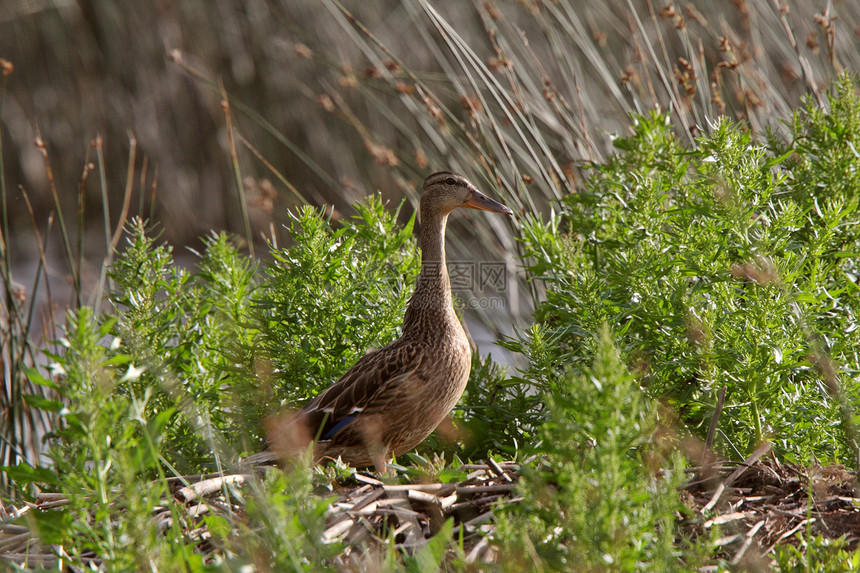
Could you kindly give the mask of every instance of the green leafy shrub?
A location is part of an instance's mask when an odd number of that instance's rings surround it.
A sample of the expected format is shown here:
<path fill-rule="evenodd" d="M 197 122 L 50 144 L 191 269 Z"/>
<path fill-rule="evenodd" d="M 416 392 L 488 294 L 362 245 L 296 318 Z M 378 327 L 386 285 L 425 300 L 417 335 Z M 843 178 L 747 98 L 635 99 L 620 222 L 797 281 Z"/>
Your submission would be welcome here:
<path fill-rule="evenodd" d="M 540 431 L 541 442 L 533 449 L 542 456 L 537 468 L 528 469 L 520 486 L 524 501 L 503 513 L 495 541 L 500 544 L 506 570 L 653 571 L 681 570 L 679 555 L 683 547 L 691 571 L 695 555 L 684 542 L 676 544 L 676 517 L 685 511 L 674 487 L 684 479 L 680 461 L 664 457 L 659 438 L 656 406 L 640 389 L 636 380 L 626 369 L 611 341 L 608 328 L 598 334 L 592 363 L 579 374 L 557 378 L 547 396 L 548 418 Z M 656 475 L 657 468 L 668 469 L 662 477 Z"/>
<path fill-rule="evenodd" d="M 24 465 L 8 469 L 19 484 L 38 483 L 64 495 L 69 503 L 60 510 L 28 513 L 27 520 L 44 544 L 56 544 L 64 561 L 78 567 L 94 558 L 103 562 L 108 571 L 141 570 L 232 571 L 251 564 L 267 563 L 272 569 L 314 570 L 314 564 L 337 553 L 338 547 L 318 543 L 325 524 L 325 510 L 330 502 L 325 496 L 313 495 L 312 490 L 318 476 L 302 463 L 290 474 L 272 470 L 262 482 L 250 482 L 246 497 L 247 520 L 233 514 L 207 514 L 202 518 L 212 537 L 208 542 L 223 550 L 224 559 L 205 563 L 203 555 L 188 538 L 189 509 L 177 501 L 165 477 L 175 477 L 175 470 L 165 457 L 170 450 L 168 442 L 176 437 L 166 427 L 177 410 L 170 408 L 159 411 L 153 399 L 156 389 L 146 385 L 138 395 L 144 371 L 131 365 L 131 356 L 118 352 L 120 345 L 105 346 L 103 342 L 115 324 L 112 319 L 99 324 L 88 307 L 82 307 L 77 315 L 70 315 L 62 345 L 69 350 L 52 365 L 59 384 L 31 371 L 32 381 L 57 389 L 62 401 L 38 405 L 61 414 L 50 444 L 51 467 L 28 468 Z"/>
<path fill-rule="evenodd" d="M 377 197 L 357 206 L 358 215 L 335 230 L 321 212 L 307 207 L 294 215 L 290 230 L 295 245 L 272 250 L 273 261 L 262 272 L 224 235 L 208 237 L 196 273 L 176 268 L 169 246 L 157 245 L 138 219 L 130 229 L 129 245 L 114 265 L 110 275 L 115 285 L 108 296 L 116 311 L 108 315 L 115 324 L 110 331 L 118 347 L 142 372 L 136 380 L 122 386 L 138 393 L 151 391 L 150 413 L 173 407 L 178 413 L 171 419 L 164 454 L 184 472 L 212 465 L 212 452 L 235 453 L 260 447 L 262 418 L 288 405 L 299 404 L 332 382 L 372 346 L 380 346 L 395 338 L 420 262 L 412 235 L 412 221 L 402 228 L 396 224 L 397 212 L 389 212 Z"/>
<path fill-rule="evenodd" d="M 322 213 L 308 208 L 295 216 L 291 231 L 296 245 L 272 251 L 274 260 L 264 275 L 224 234 L 207 238 L 194 273 L 177 267 L 170 246 L 162 245 L 140 219 L 128 226 L 128 244 L 111 268 L 110 309 L 98 318 L 88 306 L 71 315 L 48 376 L 30 368 L 30 380 L 57 392 L 56 400 L 31 395 L 29 405 L 56 415 L 56 430 L 46 437 L 51 466 L 6 468 L 18 486 L 34 483 L 69 496 L 69 511 L 37 513 L 33 524 L 45 542 L 60 544 L 75 564 L 94 554 L 119 570 L 144 569 L 158 563 L 168 571 L 179 565 L 202 571 L 201 556 L 187 543 L 164 543 L 164 533 L 172 540 L 182 539 L 186 509 L 176 505 L 164 477 L 220 469 L 241 451 L 261 448 L 260 418 L 287 403 L 296 404 L 337 377 L 360 354 L 395 337 L 420 263 L 409 224 L 403 228 L 377 198 L 358 206 L 359 216 L 334 229 Z M 226 534 L 214 540 L 231 556 L 227 570 L 251 563 L 269 563 L 272 568 L 312 569 L 339 549 L 318 543 L 325 522 L 326 496 L 311 495 L 318 478 L 305 465 L 289 475 L 274 471 L 248 495 L 248 521 L 207 516 L 209 530 Z M 175 518 L 165 527 L 151 519 L 155 507 L 167 504 Z M 242 544 L 228 531 L 243 530 Z M 292 386 L 301 365 L 302 385 Z"/>
<path fill-rule="evenodd" d="M 64 338 L 60 342 L 68 351 L 53 364 L 56 382 L 31 371 L 31 381 L 52 387 L 58 394 L 59 401 L 41 402 L 37 406 L 58 413 L 53 433 L 49 436 L 51 465 L 34 468 L 22 465 L 7 469 L 19 484 L 36 483 L 67 495 L 68 505 L 61 511 L 41 511 L 28 514 L 30 525 L 38 532 L 43 543 L 60 545 L 66 557 L 77 564 L 94 554 L 109 561 L 116 570 L 145 568 L 171 551 L 171 547 L 161 543 L 161 528 L 151 517 L 156 506 L 169 495 L 166 481 L 149 479 L 154 476 L 164 477 L 160 455 L 166 425 L 174 413 L 173 408 L 155 408 L 151 387 L 135 392 L 133 382 L 140 372 L 131 365 L 131 358 L 102 343 L 115 323 L 112 319 L 99 324 L 89 307 L 82 307 L 77 313 L 69 316 Z M 190 553 L 190 549 L 173 547 L 179 551 Z M 147 411 L 158 411 L 151 418 Z"/>
<path fill-rule="evenodd" d="M 820 573 L 833 573 L 849 571 L 856 571 L 860 566 L 860 551 L 850 549 L 847 542 L 844 538 L 835 540 L 813 535 L 797 533 L 796 537 L 799 541 L 798 545 L 787 544 L 779 545 L 774 549 L 775 570 L 784 571 L 800 571 Z"/>
<path fill-rule="evenodd" d="M 420 269 L 420 257 L 413 238 L 414 216 L 403 228 L 396 224 L 399 208 L 390 212 L 378 198 L 370 198 L 367 202 L 356 206 L 359 215 L 334 230 L 321 211 L 306 207 L 293 216 L 289 229 L 296 245 L 272 251 L 274 262 L 265 268 L 265 279 L 254 296 L 255 308 L 253 319 L 261 329 L 260 348 L 279 378 L 277 397 L 284 402 L 295 403 L 313 396 L 333 382 L 372 347 L 380 347 L 395 339 L 415 280 Z"/>
<path fill-rule="evenodd" d="M 529 274 L 546 282 L 547 296 L 536 315 L 545 337 L 552 340 L 551 359 L 533 363 L 524 377 L 546 391 L 554 376 L 589 362 L 589 345 L 604 322 L 610 324 L 617 344 L 650 396 L 666 398 L 692 428 L 709 420 L 718 388 L 728 387 L 727 409 L 720 426 L 731 443 L 747 452 L 763 439 L 772 439 L 789 458 L 801 462 L 811 454 L 826 459 L 851 460 L 857 451 L 848 405 L 858 392 L 856 373 L 860 364 L 851 332 L 856 329 L 860 291 L 857 287 L 858 218 L 856 185 L 850 183 L 860 169 L 860 156 L 847 152 L 858 138 L 858 98 L 848 77 L 837 88 L 827 113 L 810 108 L 795 117 L 796 144 L 772 145 L 772 150 L 752 143 L 746 132 L 724 120 L 716 121 L 694 150 L 682 149 L 671 134 L 667 118 L 657 113 L 637 119 L 633 135 L 615 142 L 621 152 L 603 165 L 595 166 L 586 188 L 565 200 L 560 211 L 545 222 L 530 218 L 523 231 Z M 528 343 L 512 341 L 509 346 L 533 353 Z M 851 175 L 839 185 L 831 182 L 839 172 Z M 833 420 L 842 420 L 841 431 L 834 433 Z"/>
<path fill-rule="evenodd" d="M 248 322 L 257 266 L 238 252 L 237 247 L 224 234 L 207 237 L 197 273 L 192 273 L 176 266 L 170 246 L 158 244 L 138 218 L 129 227 L 128 244 L 109 272 L 114 285 L 107 297 L 115 309 L 103 318 L 115 323 L 110 331 L 117 351 L 125 353 L 141 372 L 138 378 L 120 386 L 119 391 L 152 394 L 147 413 L 153 414 L 174 407 L 178 413 L 169 422 L 165 453 L 181 471 L 195 471 L 212 462 L 212 452 L 221 450 L 223 443 L 217 443 L 218 432 L 227 429 L 236 414 L 226 389 L 236 370 L 242 345 L 250 345 L 255 336 L 255 327 Z"/>

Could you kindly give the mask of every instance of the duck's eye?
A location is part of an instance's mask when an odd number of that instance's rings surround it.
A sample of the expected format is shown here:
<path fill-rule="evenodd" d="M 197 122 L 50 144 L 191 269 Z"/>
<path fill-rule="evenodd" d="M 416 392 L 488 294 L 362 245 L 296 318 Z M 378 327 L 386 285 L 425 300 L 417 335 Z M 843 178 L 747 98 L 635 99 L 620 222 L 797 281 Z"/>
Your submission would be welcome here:
<path fill-rule="evenodd" d="M 455 185 L 456 181 L 452 178 L 448 178 L 445 182 L 447 185 L 451 186 Z"/>

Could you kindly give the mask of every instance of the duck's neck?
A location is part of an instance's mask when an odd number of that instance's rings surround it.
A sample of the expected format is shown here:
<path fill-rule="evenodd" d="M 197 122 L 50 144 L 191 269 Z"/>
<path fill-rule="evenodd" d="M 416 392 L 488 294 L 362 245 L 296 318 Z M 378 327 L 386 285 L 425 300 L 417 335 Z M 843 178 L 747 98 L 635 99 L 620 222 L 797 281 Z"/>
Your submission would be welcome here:
<path fill-rule="evenodd" d="M 446 324 L 452 316 L 456 318 L 453 310 L 449 276 L 446 264 L 444 238 L 448 214 L 430 214 L 422 213 L 421 230 L 422 266 L 416 286 L 405 315 L 403 329 L 404 336 L 426 332 L 428 327 L 435 324 Z"/>

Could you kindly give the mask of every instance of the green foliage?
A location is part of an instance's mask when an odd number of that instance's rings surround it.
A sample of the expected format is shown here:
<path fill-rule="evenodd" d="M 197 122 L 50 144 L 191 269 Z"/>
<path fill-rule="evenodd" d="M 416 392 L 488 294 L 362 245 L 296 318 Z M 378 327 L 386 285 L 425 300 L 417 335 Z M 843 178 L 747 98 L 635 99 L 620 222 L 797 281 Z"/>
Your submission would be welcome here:
<path fill-rule="evenodd" d="M 60 512 L 33 512 L 28 519 L 45 543 L 60 544 L 73 563 L 93 554 L 109 559 L 114 570 L 147 568 L 172 548 L 161 543 L 162 528 L 151 518 L 154 508 L 170 495 L 165 481 L 150 481 L 147 476 L 160 473 L 159 452 L 173 409 L 166 409 L 151 418 L 145 413 L 153 408 L 150 388 L 136 394 L 129 385 L 124 392 L 119 387 L 131 381 L 139 374 L 130 363 L 130 357 L 101 344 L 115 322 L 109 320 L 99 324 L 88 307 L 82 307 L 77 314 L 69 316 L 65 337 L 60 341 L 68 351 L 51 366 L 61 382 L 53 385 L 64 404 L 50 440 L 49 454 L 53 466 L 37 468 L 27 476 L 19 465 L 14 477 L 20 483 L 38 483 L 67 495 L 70 503 Z M 123 512 L 124 519 L 115 519 L 116 512 Z"/>
<path fill-rule="evenodd" d="M 395 336 L 420 263 L 410 224 L 401 228 L 379 199 L 372 198 L 357 207 L 358 216 L 334 229 L 320 212 L 306 208 L 295 216 L 291 230 L 296 245 L 272 251 L 274 260 L 264 275 L 224 234 L 208 237 L 194 273 L 177 267 L 171 251 L 137 218 L 128 226 L 128 244 L 111 268 L 110 310 L 98 318 L 88 306 L 70 317 L 59 355 L 51 355 L 50 376 L 29 368 L 30 382 L 57 392 L 56 399 L 34 394 L 28 398 L 30 406 L 59 415 L 58 427 L 46 438 L 51 467 L 7 467 L 7 475 L 19 485 L 40 484 L 70 497 L 69 511 L 36 513 L 32 523 L 46 542 L 62 544 L 74 563 L 92 554 L 109 560 L 117 570 L 147 569 L 154 563 L 166 569 L 205 570 L 192 546 L 180 541 L 187 510 L 174 504 L 165 476 L 218 469 L 243 450 L 260 448 L 260 416 L 288 403 L 297 403 L 331 381 L 372 345 L 381 345 Z M 305 466 L 288 475 L 274 471 L 248 495 L 248 522 L 217 515 L 206 517 L 219 542 L 231 557 L 224 570 L 265 561 L 271 569 L 312 570 L 339 549 L 319 544 L 329 500 L 312 492 L 316 478 Z M 152 521 L 153 508 L 168 503 L 175 518 L 162 524 Z M 306 384 L 294 388 L 289 372 L 300 373 Z M 267 396 L 265 383 L 281 385 Z M 235 530 L 243 530 L 242 543 L 236 543 Z M 98 528 L 88 525 L 91 515 L 96 515 Z M 432 560 L 439 552 L 427 549 Z M 163 543 L 165 534 L 176 542 Z"/>
<path fill-rule="evenodd" d="M 447 520 L 436 534 L 422 547 L 418 550 L 414 556 L 408 557 L 405 561 L 405 570 L 409 573 L 430 573 L 440 571 L 450 545 L 452 545 L 452 539 L 453 521 Z"/>
<path fill-rule="evenodd" d="M 845 539 L 827 539 L 820 536 L 809 536 L 798 533 L 796 537 L 797 544 L 786 544 L 777 546 L 774 551 L 775 555 L 776 568 L 780 571 L 802 571 L 806 573 L 841 573 L 847 571 L 857 571 L 860 567 L 860 551 L 850 549 Z"/>
<path fill-rule="evenodd" d="M 683 479 L 682 465 L 676 460 L 664 459 L 658 432 L 656 407 L 640 390 L 634 377 L 628 373 L 611 341 L 609 330 L 604 328 L 599 334 L 592 364 L 580 374 L 560 377 L 546 396 L 549 413 L 534 452 L 541 454 L 542 464 L 527 472 L 520 487 L 524 500 L 504 513 L 497 541 L 501 546 L 506 570 L 651 571 L 682 570 L 679 554 L 687 548 L 685 543 L 676 544 L 675 518 L 683 509 L 674 487 Z M 672 468 L 661 477 L 656 476 L 657 468 L 666 468 L 667 463 Z M 686 551 L 687 566 L 692 570 L 692 553 Z"/>
<path fill-rule="evenodd" d="M 211 454 L 216 436 L 212 429 L 225 430 L 232 420 L 230 393 L 224 390 L 237 370 L 236 363 L 241 360 L 240 350 L 254 339 L 256 330 L 247 320 L 252 305 L 251 297 L 255 284 L 256 265 L 238 251 L 233 242 L 224 235 L 212 235 L 205 240 L 206 249 L 200 257 L 199 271 L 193 274 L 175 265 L 170 247 L 156 244 L 157 237 L 150 236 L 141 220 L 137 219 L 131 223 L 127 248 L 117 259 L 109 273 L 115 285 L 108 296 L 115 309 L 114 343 L 142 370 L 139 377 L 122 386 L 121 391 L 141 393 L 148 390 L 152 397 L 148 410 L 151 415 L 175 407 L 179 414 L 171 420 L 165 454 L 182 470 L 194 471 L 211 462 Z M 250 370 L 249 364 L 240 364 L 241 377 Z"/>
<path fill-rule="evenodd" d="M 371 197 L 367 202 L 356 206 L 358 215 L 334 230 L 321 211 L 306 207 L 291 216 L 290 232 L 296 243 L 293 247 L 273 250 L 274 262 L 265 269 L 266 278 L 255 296 L 254 321 L 261 326 L 260 347 L 280 379 L 275 395 L 282 402 L 293 403 L 311 397 L 326 387 L 372 347 L 380 347 L 398 337 L 398 328 L 420 266 L 420 259 L 413 237 L 414 217 L 401 229 L 396 222 L 399 209 L 389 212 L 379 198 Z"/>
<path fill-rule="evenodd" d="M 691 427 L 702 426 L 710 417 L 718 389 L 728 387 L 727 409 L 720 428 L 734 445 L 749 452 L 762 439 L 773 439 L 788 458 L 803 462 L 805 455 L 848 461 L 856 454 L 856 437 L 850 423 L 850 401 L 858 392 L 856 374 L 860 364 L 851 332 L 856 329 L 860 291 L 857 287 L 858 219 L 856 185 L 829 185 L 834 173 L 860 172 L 860 157 L 842 149 L 859 118 L 857 99 L 847 78 L 836 90 L 829 113 L 809 108 L 795 124 L 799 146 L 769 149 L 753 144 L 746 132 L 724 120 L 717 121 L 695 150 L 681 149 L 670 134 L 667 118 L 655 113 L 636 122 L 633 135 L 615 143 L 623 151 L 604 165 L 596 166 L 586 188 L 565 200 L 562 210 L 547 222 L 531 219 L 525 224 L 524 243 L 530 274 L 543 279 L 547 287 L 546 301 L 537 311 L 542 336 L 551 340 L 550 359 L 533 360 L 526 378 L 547 389 L 554 374 L 588 363 L 589 345 L 604 322 L 610 325 L 622 353 L 650 395 L 665 398 Z M 510 346 L 535 353 L 528 343 L 513 341 Z M 825 195 L 814 194 L 813 187 L 828 187 Z M 842 420 L 839 431 L 834 433 L 833 420 Z"/>
<path fill-rule="evenodd" d="M 188 517 L 187 509 L 176 501 L 165 478 L 172 469 L 165 459 L 166 443 L 175 436 L 166 427 L 174 412 L 173 408 L 156 412 L 152 398 L 154 387 L 145 387 L 139 396 L 135 391 L 143 374 L 128 363 L 132 357 L 116 352 L 117 344 L 106 347 L 101 343 L 114 325 L 112 320 L 99 325 L 88 308 L 83 306 L 78 315 L 70 317 L 66 336 L 62 341 L 69 351 L 53 366 L 63 383 L 57 384 L 66 405 L 61 414 L 61 424 L 50 439 L 52 468 L 12 471 L 18 483 L 38 482 L 66 495 L 70 502 L 62 511 L 32 512 L 29 521 L 44 543 L 62 545 L 67 561 L 78 566 L 93 556 L 103 560 L 110 571 L 142 570 L 233 571 L 252 563 L 267 563 L 272 570 L 316 570 L 315 565 L 338 549 L 319 544 L 329 500 L 312 494 L 314 475 L 305 464 L 289 475 L 276 471 L 270 472 L 264 481 L 252 483 L 247 496 L 247 513 L 253 528 L 243 519 L 215 514 L 205 517 L 214 544 L 225 549 L 229 558 L 214 569 L 184 538 Z M 167 505 L 170 517 L 153 520 L 157 507 Z M 126 374 L 119 376 L 127 363 Z"/>
<path fill-rule="evenodd" d="M 227 548 L 229 556 L 220 569 L 224 571 L 235 571 L 251 562 L 272 571 L 317 571 L 322 569 L 326 559 L 334 558 L 342 549 L 336 544 L 327 545 L 320 542 L 325 526 L 326 511 L 331 500 L 314 493 L 314 475 L 307 464 L 299 464 L 294 470 L 287 473 L 275 470 L 267 472 L 263 483 L 255 487 L 247 507 L 248 521 L 233 523 L 232 531 L 225 528 L 224 535 L 216 542 Z"/>

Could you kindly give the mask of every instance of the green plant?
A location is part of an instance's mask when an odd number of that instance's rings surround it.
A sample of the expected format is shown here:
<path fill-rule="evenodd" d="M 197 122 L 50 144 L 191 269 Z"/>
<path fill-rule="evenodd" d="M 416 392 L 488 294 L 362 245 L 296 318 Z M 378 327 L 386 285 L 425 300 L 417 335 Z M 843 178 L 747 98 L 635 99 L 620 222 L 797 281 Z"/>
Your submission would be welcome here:
<path fill-rule="evenodd" d="M 80 567 L 95 559 L 112 571 L 158 568 L 194 571 L 234 570 L 251 563 L 267 563 L 274 569 L 315 570 L 315 563 L 334 555 L 339 547 L 319 544 L 329 500 L 312 492 L 320 476 L 301 463 L 288 475 L 279 471 L 268 472 L 265 480 L 249 482 L 244 515 L 211 511 L 202 515 L 200 524 L 211 536 L 210 542 L 224 552 L 224 558 L 214 562 L 195 545 L 201 541 L 188 533 L 196 518 L 176 498 L 166 477 L 179 478 L 166 456 L 175 454 L 177 433 L 169 428 L 180 409 L 160 407 L 154 397 L 157 389 L 140 383 L 144 370 L 133 365 L 132 356 L 118 352 L 121 344 L 102 344 L 115 325 L 114 319 L 98 323 L 89 308 L 83 307 L 76 316 L 71 314 L 62 343 L 67 350 L 53 366 L 57 382 L 30 371 L 32 381 L 54 388 L 62 400 L 33 404 L 59 413 L 59 423 L 49 441 L 50 468 L 21 466 L 6 469 L 19 484 L 37 483 L 65 496 L 69 503 L 60 511 L 42 511 L 28 514 L 27 521 L 45 544 L 53 544 L 60 559 Z"/>
<path fill-rule="evenodd" d="M 711 133 L 698 139 L 696 149 L 682 149 L 671 134 L 667 118 L 659 114 L 638 118 L 633 136 L 615 142 L 621 152 L 604 165 L 594 165 L 587 187 L 566 199 L 560 212 L 545 223 L 533 218 L 525 223 L 524 241 L 530 274 L 544 280 L 548 293 L 536 316 L 553 342 L 556 372 L 588 361 L 588 342 L 606 321 L 622 352 L 650 395 L 668 400 L 689 426 L 698 427 L 710 418 L 717 390 L 728 387 L 727 414 L 720 420 L 725 437 L 739 448 L 750 452 L 763 438 L 775 441 L 781 453 L 801 462 L 802 451 L 828 459 L 852 460 L 857 448 L 849 404 L 858 389 L 852 374 L 858 367 L 855 345 L 847 335 L 855 328 L 860 293 L 854 284 L 857 202 L 852 185 L 828 185 L 828 197 L 808 199 L 818 151 L 833 133 L 855 133 L 857 98 L 847 77 L 835 90 L 830 113 L 808 111 L 808 122 L 794 126 L 805 146 L 776 148 L 776 154 L 752 142 L 747 132 L 723 119 L 713 123 Z M 857 157 L 842 152 L 836 172 L 856 172 Z M 545 368 L 533 363 L 531 376 L 546 387 Z M 841 419 L 841 432 L 834 434 L 831 421 Z M 815 184 L 827 185 L 822 175 Z"/>
<path fill-rule="evenodd" d="M 274 260 L 264 276 L 225 234 L 207 237 L 195 272 L 177 267 L 172 252 L 139 218 L 129 223 L 127 244 L 110 269 L 109 307 L 101 317 L 85 306 L 71 315 L 48 374 L 29 368 L 29 381 L 57 393 L 56 400 L 33 394 L 26 398 L 30 406 L 58 416 L 56 428 L 45 438 L 51 466 L 18 465 L 4 470 L 20 487 L 35 483 L 69 497 L 69 511 L 38 513 L 32 524 L 44 542 L 58 544 L 73 563 L 84 563 L 93 555 L 118 570 L 146 568 L 148 562 L 202 568 L 202 555 L 182 540 L 188 520 L 185 509 L 176 504 L 165 478 L 198 471 L 219 471 L 241 451 L 260 448 L 260 414 L 276 411 L 282 403 L 297 403 L 337 374 L 342 362 L 395 334 L 418 264 L 410 224 L 403 228 L 376 197 L 357 207 L 359 215 L 334 230 L 319 211 L 308 209 L 296 216 L 292 230 L 296 245 L 273 250 Z M 215 539 L 232 556 L 224 567 L 263 561 L 300 570 L 335 555 L 337 548 L 318 544 L 325 521 L 326 498 L 310 494 L 322 478 L 299 466 L 290 477 L 275 471 L 262 484 L 253 484 L 247 507 L 248 523 L 226 515 L 210 515 L 205 526 L 215 532 L 245 530 L 247 543 L 236 545 L 229 534 Z M 306 365 L 308 387 L 295 388 L 274 371 L 287 372 L 290 362 Z M 154 508 L 167 504 L 173 518 L 153 521 Z M 274 396 L 253 385 L 260 382 L 283 382 Z M 314 333 L 331 346 L 300 343 Z M 299 345 L 282 344 L 290 337 Z"/>
<path fill-rule="evenodd" d="M 260 325 L 262 350 L 282 382 L 276 396 L 282 400 L 296 401 L 311 397 L 326 387 L 372 347 L 380 347 L 394 339 L 420 265 L 420 261 L 413 237 L 414 216 L 402 227 L 397 224 L 398 209 L 390 212 L 379 198 L 373 197 L 356 207 L 358 214 L 335 229 L 321 211 L 307 207 L 292 216 L 290 232 L 296 244 L 288 248 L 272 249 L 273 263 L 265 268 L 266 279 L 255 295 L 254 320 Z"/>
<path fill-rule="evenodd" d="M 94 554 L 107 561 L 115 570 L 144 568 L 168 547 L 161 545 L 161 528 L 151 517 L 154 509 L 168 493 L 160 456 L 166 426 L 175 412 L 172 408 L 163 409 L 150 418 L 147 413 L 153 410 L 151 388 L 136 393 L 129 387 L 122 391 L 120 386 L 134 382 L 141 372 L 132 365 L 131 357 L 101 344 L 115 322 L 111 320 L 99 324 L 89 307 L 81 307 L 78 313 L 69 315 L 65 335 L 60 342 L 67 352 L 54 357 L 53 380 L 31 371 L 30 378 L 35 383 L 52 388 L 58 395 L 58 400 L 30 399 L 32 405 L 58 414 L 52 433 L 47 436 L 50 446 L 46 452 L 52 465 L 33 467 L 22 464 L 6 470 L 18 484 L 37 483 L 68 496 L 68 506 L 61 512 L 34 512 L 27 519 L 45 544 L 54 544 L 61 549 L 60 556 L 77 563 L 84 563 Z M 122 513 L 123 519 L 116 519 L 117 513 Z M 162 478 L 152 482 L 153 475 Z"/>
<path fill-rule="evenodd" d="M 860 569 L 860 551 L 848 548 L 844 538 L 835 540 L 824 538 L 820 536 L 811 536 L 798 533 L 796 537 L 797 544 L 789 543 L 775 547 L 774 556 L 776 567 L 779 571 L 802 571 L 806 573 L 823 573 L 853 571 Z"/>
<path fill-rule="evenodd" d="M 255 280 L 256 265 L 239 252 L 226 235 L 212 235 L 206 241 L 206 248 L 200 257 L 199 272 L 191 273 L 176 266 L 169 246 L 159 245 L 140 219 L 134 219 L 128 230 L 128 245 L 117 258 L 110 273 L 114 286 L 107 296 L 114 308 L 103 318 L 114 323 L 110 331 L 119 350 L 127 354 L 141 375 L 118 390 L 137 393 L 150 392 L 149 413 L 157 413 L 166 409 L 177 409 L 168 426 L 170 438 L 165 445 L 168 456 L 182 472 L 198 470 L 212 463 L 212 451 L 219 452 L 226 446 L 219 436 L 231 423 L 229 383 L 237 368 L 238 348 L 251 343 L 255 330 L 247 322 Z M 251 371 L 246 364 L 242 372 Z"/>
<path fill-rule="evenodd" d="M 528 468 L 520 488 L 524 501 L 503 511 L 495 542 L 499 544 L 506 570 L 565 570 L 573 568 L 579 571 L 696 570 L 696 552 L 692 545 L 677 536 L 675 521 L 685 511 L 674 489 L 683 479 L 683 463 L 672 451 L 666 428 L 659 428 L 656 404 L 640 390 L 636 378 L 628 372 L 612 342 L 610 330 L 603 327 L 589 343 L 594 361 L 580 373 L 558 376 L 545 396 L 548 403 L 548 419 L 539 432 L 540 441 L 530 449 L 542 457 L 536 468 Z"/>

